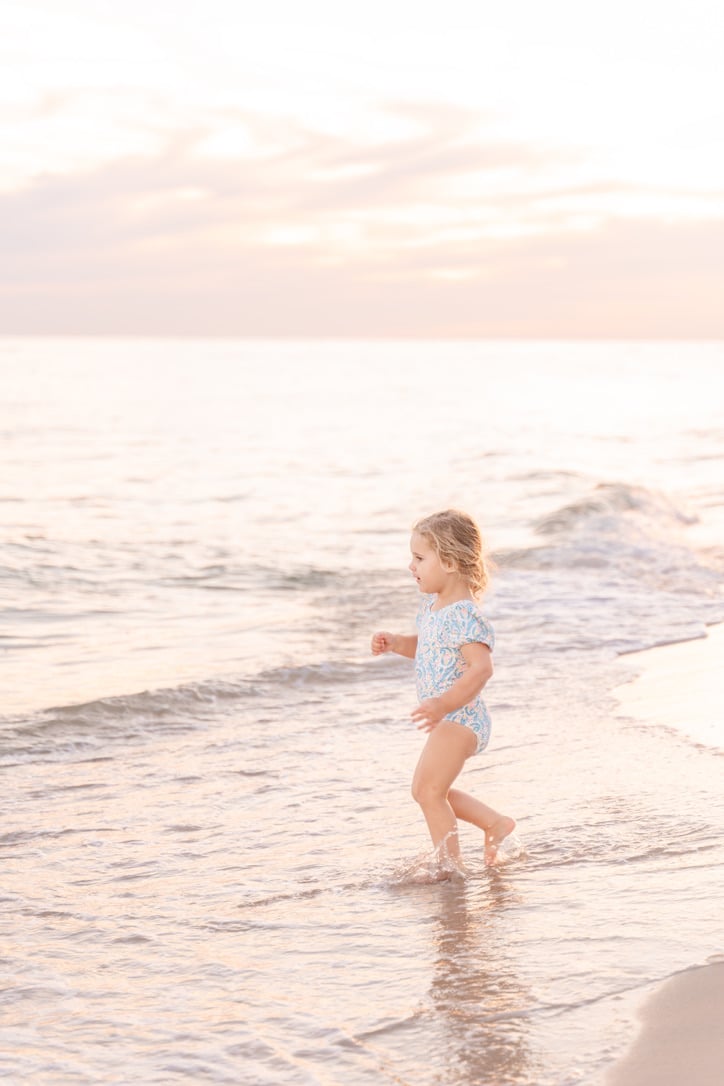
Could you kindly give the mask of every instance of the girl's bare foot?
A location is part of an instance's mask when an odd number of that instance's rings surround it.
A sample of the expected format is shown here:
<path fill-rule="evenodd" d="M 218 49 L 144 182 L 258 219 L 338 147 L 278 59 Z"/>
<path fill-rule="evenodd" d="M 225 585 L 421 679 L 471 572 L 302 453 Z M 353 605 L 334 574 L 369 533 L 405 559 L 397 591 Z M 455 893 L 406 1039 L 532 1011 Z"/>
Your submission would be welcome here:
<path fill-rule="evenodd" d="M 503 840 L 512 833 L 516 825 L 515 819 L 502 815 L 492 825 L 485 830 L 485 865 L 492 866 L 498 862 L 498 849 Z"/>

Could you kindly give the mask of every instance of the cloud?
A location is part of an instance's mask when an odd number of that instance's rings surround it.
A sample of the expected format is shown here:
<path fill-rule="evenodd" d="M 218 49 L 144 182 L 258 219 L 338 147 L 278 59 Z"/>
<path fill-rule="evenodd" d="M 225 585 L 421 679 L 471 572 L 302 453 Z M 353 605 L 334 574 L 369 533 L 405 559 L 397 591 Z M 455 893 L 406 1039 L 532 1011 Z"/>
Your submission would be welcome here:
<path fill-rule="evenodd" d="M 6 242 L 31 256 L 37 245 L 72 239 L 120 244 L 133 238 L 185 237 L 189 234 L 226 227 L 231 238 L 259 239 L 270 226 L 323 227 L 356 218 L 374 230 L 376 222 L 384 227 L 415 205 L 437 206 L 441 224 L 456 220 L 449 190 L 450 182 L 474 173 L 493 178 L 501 170 L 513 175 L 540 171 L 560 156 L 523 146 L 480 140 L 479 117 L 454 107 L 399 107 L 390 110 L 419 128 L 403 138 L 365 143 L 312 131 L 291 122 L 272 121 L 236 110 L 227 123 L 245 123 L 255 136 L 255 153 L 216 157 L 200 153 L 211 130 L 201 126 L 175 135 L 159 154 L 127 156 L 81 172 L 43 175 L 19 191 L 4 194 L 0 205 Z M 455 201 L 459 207 L 471 201 L 461 197 Z"/>
<path fill-rule="evenodd" d="M 203 150 L 216 129 L 203 125 L 176 134 L 157 155 L 130 155 L 76 173 L 42 175 L 18 191 L 0 194 L 0 223 L 5 257 L 0 285 L 0 327 L 4 332 L 341 336 L 723 336 L 724 219 L 666 220 L 622 215 L 616 204 L 642 192 L 619 182 L 583 177 L 575 160 L 553 149 L 492 140 L 480 115 L 450 106 L 394 106 L 388 111 L 407 127 L 395 138 L 360 140 L 318 132 L 291 121 L 268 120 L 248 111 L 227 111 L 226 124 L 243 126 L 252 136 L 252 149 L 218 156 Z"/>

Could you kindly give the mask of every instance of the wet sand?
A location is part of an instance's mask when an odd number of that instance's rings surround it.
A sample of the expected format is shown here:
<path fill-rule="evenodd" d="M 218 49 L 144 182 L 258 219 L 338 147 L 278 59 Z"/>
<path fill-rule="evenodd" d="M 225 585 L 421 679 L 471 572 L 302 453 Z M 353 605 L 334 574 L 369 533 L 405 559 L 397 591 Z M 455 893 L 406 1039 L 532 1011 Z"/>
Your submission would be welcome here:
<path fill-rule="evenodd" d="M 712 958 L 707 964 L 696 964 L 668 979 L 641 1007 L 642 1029 L 625 1055 L 612 1069 L 605 1080 L 608 1086 L 722 1086 L 724 1073 L 724 946 L 715 946 L 718 933 L 712 931 Z M 708 746 L 723 746 L 724 726 L 724 625 L 712 626 L 704 639 L 663 647 L 636 654 L 638 664 L 644 663 L 644 671 L 632 682 L 616 690 L 624 712 L 645 724 L 669 726 Z"/>
<path fill-rule="evenodd" d="M 636 679 L 615 690 L 624 712 L 646 724 L 657 724 L 676 729 L 704 745 L 724 748 L 724 624 L 708 627 L 706 638 L 661 647 L 630 655 L 644 670 Z"/>
<path fill-rule="evenodd" d="M 641 1032 L 624 1058 L 615 1065 L 606 1080 L 607 1086 L 690 1086 L 720 1086 L 724 1080 L 724 960 L 674 975 L 646 1003 L 641 1012 L 643 1024 Z"/>

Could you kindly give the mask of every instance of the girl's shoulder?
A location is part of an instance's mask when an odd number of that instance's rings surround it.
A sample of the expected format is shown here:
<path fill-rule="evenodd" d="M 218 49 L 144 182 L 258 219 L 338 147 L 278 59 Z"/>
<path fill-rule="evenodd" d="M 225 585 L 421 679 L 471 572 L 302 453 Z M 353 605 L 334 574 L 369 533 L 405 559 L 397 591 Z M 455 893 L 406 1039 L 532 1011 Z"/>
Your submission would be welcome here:
<path fill-rule="evenodd" d="M 485 644 L 492 650 L 494 646 L 495 636 L 493 626 L 483 613 L 477 600 L 467 599 L 456 601 L 439 612 L 450 632 L 460 644 L 479 642 Z"/>

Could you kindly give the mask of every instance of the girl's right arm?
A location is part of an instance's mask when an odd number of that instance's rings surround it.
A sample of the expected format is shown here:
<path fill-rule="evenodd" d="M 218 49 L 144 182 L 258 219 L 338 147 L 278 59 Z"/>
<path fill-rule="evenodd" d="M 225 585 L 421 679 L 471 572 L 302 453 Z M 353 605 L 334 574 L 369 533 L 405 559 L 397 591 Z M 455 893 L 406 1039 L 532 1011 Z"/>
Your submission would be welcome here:
<path fill-rule="evenodd" d="M 372 635 L 371 650 L 374 655 L 378 655 L 389 652 L 413 659 L 416 652 L 418 639 L 417 635 L 399 635 L 386 632 L 379 632 Z"/>

